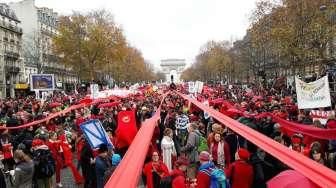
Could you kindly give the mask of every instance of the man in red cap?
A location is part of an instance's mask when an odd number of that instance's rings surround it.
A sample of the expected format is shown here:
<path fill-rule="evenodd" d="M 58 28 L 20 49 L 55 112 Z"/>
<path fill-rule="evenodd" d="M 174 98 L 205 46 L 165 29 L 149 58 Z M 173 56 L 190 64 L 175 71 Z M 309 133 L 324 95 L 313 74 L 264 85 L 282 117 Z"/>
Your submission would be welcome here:
<path fill-rule="evenodd" d="M 249 151 L 243 148 L 240 148 L 235 155 L 236 161 L 229 166 L 225 171 L 226 176 L 230 179 L 232 187 L 233 188 L 250 188 L 252 187 L 254 174 L 253 173 L 253 169 L 252 165 L 248 163 L 248 162 L 250 155 Z"/>

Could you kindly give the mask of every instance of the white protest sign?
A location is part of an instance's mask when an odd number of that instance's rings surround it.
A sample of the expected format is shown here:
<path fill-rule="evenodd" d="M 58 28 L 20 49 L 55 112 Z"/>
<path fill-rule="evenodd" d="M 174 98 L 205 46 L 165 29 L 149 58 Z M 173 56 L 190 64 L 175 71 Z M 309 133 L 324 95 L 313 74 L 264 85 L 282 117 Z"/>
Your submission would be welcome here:
<path fill-rule="evenodd" d="M 99 88 L 98 84 L 92 84 L 90 85 L 91 97 L 93 99 L 97 99 L 99 96 L 98 97 L 99 93 Z"/>
<path fill-rule="evenodd" d="M 200 81 L 196 81 L 195 86 L 195 92 L 200 93 L 202 93 L 204 83 Z"/>
<path fill-rule="evenodd" d="M 327 76 L 313 82 L 307 83 L 301 80 L 297 77 L 295 77 L 296 91 L 297 95 L 298 107 L 300 109 L 305 109 L 314 108 L 327 107 L 331 106 L 331 100 L 330 95 L 329 84 Z"/>
<path fill-rule="evenodd" d="M 195 93 L 195 83 L 193 82 L 188 82 L 188 89 L 189 93 Z"/>

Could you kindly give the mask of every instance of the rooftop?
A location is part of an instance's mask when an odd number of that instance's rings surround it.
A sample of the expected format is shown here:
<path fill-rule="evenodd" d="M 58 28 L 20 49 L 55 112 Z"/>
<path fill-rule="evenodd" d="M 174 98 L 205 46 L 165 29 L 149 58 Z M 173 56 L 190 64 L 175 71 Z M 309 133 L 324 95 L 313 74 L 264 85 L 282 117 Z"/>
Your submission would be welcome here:
<path fill-rule="evenodd" d="M 20 22 L 17 17 L 15 13 L 8 5 L 4 3 L 0 3 L 0 15 L 4 16 L 17 22 Z"/>
<path fill-rule="evenodd" d="M 164 66 L 176 66 L 174 65 L 184 66 L 186 65 L 185 60 L 186 59 L 163 59 L 162 61 L 161 59 L 161 64 L 159 65 Z"/>

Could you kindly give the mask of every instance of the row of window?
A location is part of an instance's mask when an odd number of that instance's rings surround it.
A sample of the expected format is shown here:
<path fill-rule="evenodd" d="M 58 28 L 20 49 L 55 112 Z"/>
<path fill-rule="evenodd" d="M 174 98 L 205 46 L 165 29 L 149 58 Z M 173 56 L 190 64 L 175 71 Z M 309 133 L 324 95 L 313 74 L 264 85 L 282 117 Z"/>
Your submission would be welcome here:
<path fill-rule="evenodd" d="M 3 38 L 1 37 L 0 40 L 2 39 L 7 41 L 16 40 L 21 40 L 21 35 L 18 35 L 12 32 L 9 32 L 5 30 L 0 30 L 0 36 L 2 36 L 3 36 Z"/>
<path fill-rule="evenodd" d="M 54 15 L 46 14 L 48 13 L 41 11 L 43 10 L 39 10 L 38 13 L 38 20 L 43 23 L 50 26 L 55 27 L 56 27 L 57 21 L 56 17 L 52 16 Z"/>

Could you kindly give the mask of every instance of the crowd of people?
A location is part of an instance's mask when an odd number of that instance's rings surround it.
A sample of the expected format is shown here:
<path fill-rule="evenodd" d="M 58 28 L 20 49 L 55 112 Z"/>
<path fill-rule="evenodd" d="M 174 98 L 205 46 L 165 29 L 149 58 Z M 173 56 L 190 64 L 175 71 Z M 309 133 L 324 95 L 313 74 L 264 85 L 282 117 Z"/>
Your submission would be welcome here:
<path fill-rule="evenodd" d="M 143 169 L 142 181 L 148 188 L 165 187 L 181 188 L 186 187 L 206 188 L 211 187 L 258 188 L 267 187 L 266 182 L 289 167 L 231 130 L 225 125 L 221 123 L 176 93 L 172 92 L 163 99 L 161 94 L 165 92 L 162 87 L 158 93 L 152 90 L 127 97 L 115 97 L 63 113 L 58 116 L 32 126 L 21 126 L 33 121 L 38 121 L 69 107 L 86 101 L 86 93 L 74 94 L 56 93 L 44 100 L 37 100 L 34 96 L 18 99 L 4 99 L 0 101 L 1 110 L 0 114 L 1 124 L 0 134 L 1 147 L 0 157 L 1 161 L 0 182 L 0 187 L 40 188 L 57 187 L 63 187 L 61 174 L 62 168 L 69 168 L 77 185 L 82 185 L 86 188 L 102 188 L 117 167 L 127 151 L 129 145 L 122 145 L 118 143 L 118 113 L 122 111 L 133 111 L 136 115 L 136 127 L 140 128 L 143 121 L 152 117 L 162 101 L 161 108 L 160 120 L 154 132 Z M 318 121 L 311 118 L 309 111 L 298 110 L 295 104 L 295 92 L 290 88 L 274 88 L 264 89 L 260 87 L 252 86 L 245 88 L 240 85 L 232 86 L 212 85 L 203 87 L 203 92 L 196 95 L 190 96 L 224 114 L 290 148 L 330 168 L 335 169 L 336 146 L 335 141 L 323 140 L 296 133 L 285 131 L 269 116 L 257 118 L 256 114 L 268 112 L 287 120 L 320 128 L 331 129 L 336 127 L 335 115 L 331 114 L 325 125 Z M 83 134 L 80 125 L 89 119 L 99 119 L 109 136 L 114 148 L 102 143 L 97 149 L 92 149 L 87 139 Z M 182 85 L 174 85 L 169 89 L 188 94 L 188 89 Z M 117 105 L 101 107 L 100 103 L 118 101 Z"/>
<path fill-rule="evenodd" d="M 0 157 L 1 161 L 0 168 L 0 187 L 27 188 L 40 188 L 63 187 L 61 172 L 63 168 L 69 168 L 75 184 L 89 188 L 102 188 L 116 167 L 127 150 L 127 146 L 116 148 L 111 147 L 106 144 L 99 145 L 100 148 L 92 149 L 87 139 L 80 128 L 80 125 L 84 122 L 91 119 L 99 119 L 108 134 L 113 145 L 118 145 L 116 140 L 117 120 L 118 112 L 123 111 L 133 111 L 136 115 L 136 126 L 140 126 L 142 121 L 152 116 L 160 102 L 159 95 L 155 93 L 151 94 L 146 94 L 146 97 L 142 94 L 133 95 L 128 97 L 113 97 L 93 103 L 87 96 L 87 92 L 74 94 L 61 92 L 54 92 L 54 94 L 43 100 L 38 100 L 35 96 L 13 99 L 9 98 L 0 100 L 0 117 L 1 121 L 0 136 L 1 145 L 0 150 Z M 88 103 L 88 102 L 93 104 L 84 105 L 80 108 L 61 113 L 53 118 L 46 118 L 52 115 L 61 112 L 73 105 Z M 104 107 L 99 104 L 112 102 L 116 102 L 116 105 Z M 32 122 L 38 122 L 31 126 L 25 126 Z"/>
<path fill-rule="evenodd" d="M 211 187 L 215 184 L 225 187 L 242 188 L 258 188 L 267 187 L 267 182 L 281 172 L 290 169 L 288 166 L 229 129 L 226 125 L 222 124 L 194 105 L 177 94 L 171 94 L 165 99 L 162 108 L 159 130 L 153 137 L 151 148 L 143 172 L 143 178 L 149 188 L 156 187 L 165 187 L 168 176 L 170 187 L 191 187 L 206 188 Z M 310 110 L 297 110 L 295 91 L 290 88 L 277 88 L 263 89 L 259 87 L 251 87 L 214 85 L 205 87 L 202 93 L 190 96 L 251 128 L 296 151 L 305 155 L 315 161 L 335 170 L 335 159 L 336 147 L 334 140 L 324 140 L 301 134 L 284 130 L 281 126 L 272 119 L 272 115 L 294 122 L 324 129 L 334 129 L 336 122 L 334 112 L 329 116 L 325 125 L 318 120 L 314 120 L 310 115 Z M 189 95 L 187 87 L 181 87 L 177 90 Z M 257 118 L 262 112 L 268 112 L 273 114 Z M 332 107 L 318 110 L 332 111 Z"/>

